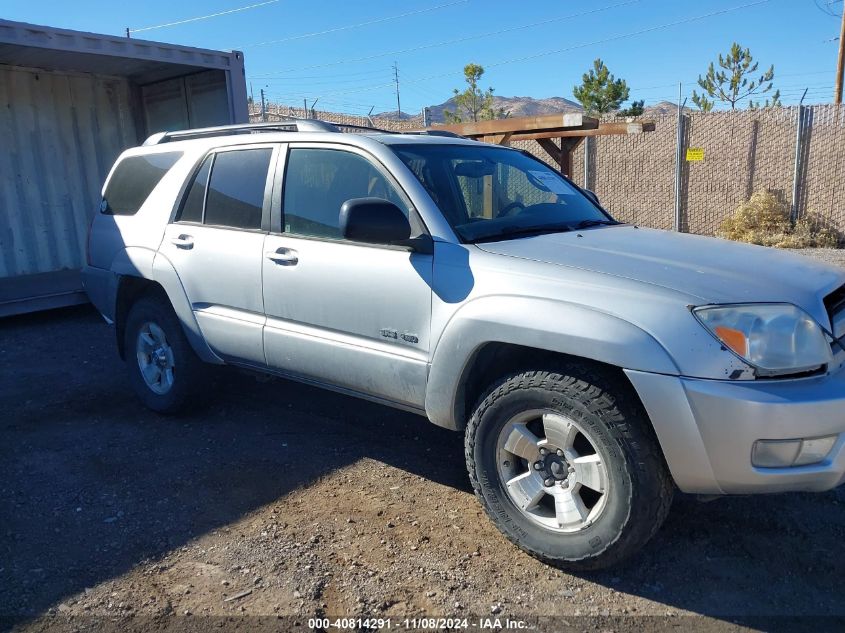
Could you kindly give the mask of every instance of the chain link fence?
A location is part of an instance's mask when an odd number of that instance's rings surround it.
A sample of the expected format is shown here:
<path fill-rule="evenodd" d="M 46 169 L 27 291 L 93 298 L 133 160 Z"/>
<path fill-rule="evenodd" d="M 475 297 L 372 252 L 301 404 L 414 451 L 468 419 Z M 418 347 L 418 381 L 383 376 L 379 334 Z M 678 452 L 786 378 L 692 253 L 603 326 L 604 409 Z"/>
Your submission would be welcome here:
<path fill-rule="evenodd" d="M 819 105 L 815 106 L 684 114 L 680 151 L 683 159 L 688 148 L 703 148 L 703 161 L 681 161 L 680 230 L 712 236 L 738 205 L 760 189 L 768 189 L 800 217 L 809 214 L 845 237 L 845 105 Z M 642 118 L 656 123 L 656 130 L 644 134 L 594 137 L 574 150 L 571 177 L 580 185 L 595 191 L 606 207 L 621 221 L 662 229 L 673 229 L 675 222 L 675 170 L 678 147 L 676 114 Z M 308 110 L 307 116 L 342 124 L 373 126 L 396 131 L 422 128 L 422 118 L 396 120 Z M 287 116 L 304 117 L 306 110 L 270 105 L 265 116 L 270 122 Z M 514 141 L 511 146 L 525 149 L 556 168 L 555 163 L 535 141 Z M 260 120 L 260 111 L 252 110 L 251 120 Z M 803 118 L 802 133 L 798 139 L 799 116 Z M 792 200 L 797 177 L 797 197 Z M 796 141 L 799 145 L 796 173 Z"/>
<path fill-rule="evenodd" d="M 711 236 L 739 204 L 761 189 L 768 189 L 799 217 L 810 215 L 841 234 L 845 234 L 845 106 L 821 105 L 816 106 L 685 114 L 681 142 L 681 185 L 680 190 L 681 230 Z M 674 227 L 675 205 L 675 165 L 677 149 L 677 115 L 668 115 L 655 118 L 656 131 L 639 135 L 593 137 L 585 151 L 583 142 L 573 154 L 573 180 L 595 191 L 603 202 L 619 219 L 657 228 L 670 229 Z M 687 148 L 703 148 L 704 158 L 700 161 L 685 161 Z M 797 138 L 799 115 L 803 118 L 802 135 Z M 797 197 L 793 201 L 793 188 L 797 183 Z M 799 158 L 796 173 L 796 141 Z"/>

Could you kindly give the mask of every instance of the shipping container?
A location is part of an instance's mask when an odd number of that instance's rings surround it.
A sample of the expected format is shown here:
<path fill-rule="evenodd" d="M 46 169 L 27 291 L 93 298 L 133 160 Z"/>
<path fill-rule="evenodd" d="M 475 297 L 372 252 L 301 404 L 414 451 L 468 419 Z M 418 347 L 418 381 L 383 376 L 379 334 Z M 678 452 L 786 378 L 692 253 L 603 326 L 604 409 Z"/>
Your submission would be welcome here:
<path fill-rule="evenodd" d="M 0 20 L 0 316 L 10 315 L 85 302 L 78 272 L 84 262 L 88 224 L 99 204 L 101 186 L 114 160 L 125 148 L 140 144 L 151 134 L 162 131 L 249 122 L 242 52 L 212 50 Z"/>

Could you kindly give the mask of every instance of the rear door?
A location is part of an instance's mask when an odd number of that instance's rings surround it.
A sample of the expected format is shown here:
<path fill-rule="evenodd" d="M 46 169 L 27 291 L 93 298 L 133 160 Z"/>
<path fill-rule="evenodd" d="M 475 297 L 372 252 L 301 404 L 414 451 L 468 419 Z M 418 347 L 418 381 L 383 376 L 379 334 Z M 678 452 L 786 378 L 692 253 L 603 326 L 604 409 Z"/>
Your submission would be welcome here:
<path fill-rule="evenodd" d="M 339 227 L 339 208 L 348 198 L 377 197 L 389 200 L 408 213 L 416 235 L 425 232 L 407 196 L 375 158 L 358 149 L 342 145 L 291 143 L 285 161 L 280 160 L 280 171 L 285 173 L 284 190 L 275 203 L 281 207 L 281 217 L 266 240 L 263 267 L 264 300 L 266 313 L 265 348 L 268 364 L 285 372 L 413 408 L 422 408 L 424 404 L 430 333 L 432 256 L 403 247 L 355 243 L 341 238 Z"/>
<path fill-rule="evenodd" d="M 269 223 L 269 211 L 272 188 L 271 168 L 275 163 L 279 148 L 273 144 L 256 144 L 220 149 L 209 154 L 200 164 L 187 190 L 174 220 L 167 228 L 160 250 L 172 263 L 182 283 L 204 337 L 211 348 L 222 358 L 261 365 L 265 363 L 262 334 L 265 318 L 261 283 L 263 246 Z"/>

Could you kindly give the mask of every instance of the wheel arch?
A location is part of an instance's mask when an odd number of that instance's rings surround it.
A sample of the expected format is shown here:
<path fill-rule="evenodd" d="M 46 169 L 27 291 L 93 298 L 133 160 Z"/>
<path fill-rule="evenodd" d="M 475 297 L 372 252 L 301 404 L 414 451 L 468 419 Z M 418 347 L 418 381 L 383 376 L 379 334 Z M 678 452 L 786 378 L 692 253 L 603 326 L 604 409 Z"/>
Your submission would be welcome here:
<path fill-rule="evenodd" d="M 634 388 L 622 369 L 633 369 L 676 375 L 679 370 L 666 350 L 650 335 L 638 327 L 617 317 L 580 306 L 551 301 L 508 297 L 503 301 L 480 300 L 468 304 L 451 319 L 434 350 L 426 395 L 426 412 L 432 423 L 454 430 L 463 430 L 471 409 L 483 390 L 495 380 L 515 371 L 571 360 L 593 363 L 618 376 L 627 387 Z"/>
<path fill-rule="evenodd" d="M 170 262 L 160 254 L 156 254 L 149 267 L 149 276 L 145 276 L 138 267 L 131 271 L 117 272 L 117 283 L 115 305 L 115 324 L 118 349 L 121 358 L 125 358 L 125 336 L 126 318 L 133 304 L 143 296 L 156 296 L 171 306 L 175 313 L 190 345 L 200 359 L 209 363 L 222 364 L 222 360 L 210 349 L 203 336 L 177 273 Z"/>

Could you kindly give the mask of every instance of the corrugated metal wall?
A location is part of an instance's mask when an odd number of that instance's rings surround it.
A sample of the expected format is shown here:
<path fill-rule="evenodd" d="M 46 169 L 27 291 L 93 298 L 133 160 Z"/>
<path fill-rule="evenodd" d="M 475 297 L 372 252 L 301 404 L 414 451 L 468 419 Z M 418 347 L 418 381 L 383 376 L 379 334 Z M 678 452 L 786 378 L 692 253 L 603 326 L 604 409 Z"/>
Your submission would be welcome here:
<path fill-rule="evenodd" d="M 129 83 L 116 78 L 58 73 L 0 66 L 0 278 L 36 273 L 79 268 L 84 264 L 87 225 L 99 202 L 99 191 L 111 165 L 122 150 L 138 143 L 130 102 Z"/>

